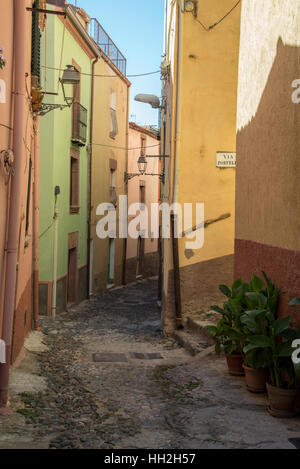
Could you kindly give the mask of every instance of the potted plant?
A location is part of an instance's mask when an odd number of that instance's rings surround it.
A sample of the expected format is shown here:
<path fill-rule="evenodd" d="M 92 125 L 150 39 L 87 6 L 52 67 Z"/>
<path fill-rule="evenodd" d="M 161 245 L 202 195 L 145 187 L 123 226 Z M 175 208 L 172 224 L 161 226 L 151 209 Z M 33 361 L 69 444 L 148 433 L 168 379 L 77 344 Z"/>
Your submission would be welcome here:
<path fill-rule="evenodd" d="M 300 343 L 299 338 L 295 340 L 292 345 L 294 349 L 294 353 L 292 357 L 294 361 L 296 361 L 296 365 L 299 366 L 299 363 L 297 363 L 299 361 L 300 357 Z M 300 415 L 300 383 L 298 379 L 298 395 L 296 401 L 296 407 L 297 413 L 299 413 Z M 300 298 L 295 298 L 288 304 L 291 306 L 299 306 L 300 304 Z"/>
<path fill-rule="evenodd" d="M 216 345 L 216 352 L 219 356 L 223 350 L 227 360 L 227 362 L 229 373 L 233 375 L 244 375 L 243 364 L 244 357 L 243 355 L 244 331 L 244 327 L 240 320 L 244 307 L 244 294 L 249 288 L 248 284 L 246 284 L 239 278 L 233 285 L 231 289 L 224 285 L 219 286 L 220 291 L 228 298 L 221 309 L 219 306 L 212 306 L 212 310 L 213 310 L 221 314 L 221 318 L 216 326 L 207 326 L 206 330 L 214 336 L 217 342 Z"/>
<path fill-rule="evenodd" d="M 247 292 L 245 295 L 247 303 L 250 309 L 243 314 L 240 321 L 246 326 L 246 343 L 250 343 L 250 336 L 266 335 L 270 320 L 276 318 L 279 297 L 281 293 L 277 287 L 271 282 L 264 272 L 262 272 L 266 283 L 266 288 L 264 289 L 264 283 L 262 279 L 257 278 L 255 284 L 256 292 Z M 247 351 L 244 347 L 245 356 L 244 363 L 244 367 L 247 387 L 250 392 L 259 393 L 266 393 L 267 373 L 268 357 L 264 349 L 257 348 Z"/>
<path fill-rule="evenodd" d="M 228 319 L 225 317 L 218 322 L 217 326 L 207 326 L 206 328 L 210 333 L 214 335 L 217 341 L 215 349 L 218 356 L 223 350 L 226 357 L 229 373 L 232 375 L 244 375 L 243 364 L 243 360 L 244 360 L 241 343 L 240 341 L 241 339 L 240 335 L 233 329 L 228 322 Z"/>
<path fill-rule="evenodd" d="M 245 372 L 246 385 L 248 390 L 253 393 L 266 393 L 267 373 L 265 366 L 265 364 L 260 362 L 260 353 L 249 353 L 245 355 L 243 367 Z"/>
<path fill-rule="evenodd" d="M 264 349 L 259 348 L 247 349 L 247 345 L 245 345 L 243 352 L 245 353 L 244 366 L 247 388 L 250 392 L 259 393 L 266 393 L 267 373 L 268 357 Z M 251 343 L 251 337 L 263 334 L 266 328 L 266 317 L 269 311 L 267 310 L 251 310 L 246 312 L 241 319 L 247 328 L 248 332 L 246 340 L 246 344 L 247 344 Z"/>
<path fill-rule="evenodd" d="M 293 351 L 292 344 L 295 339 L 300 337 L 300 332 L 291 328 L 290 317 L 276 319 L 270 310 L 259 313 L 264 323 L 264 333 L 248 336 L 247 343 L 244 348 L 245 355 L 256 350 L 258 354 L 263 355 L 268 371 L 267 389 L 269 402 L 268 409 L 269 413 L 276 417 L 291 417 L 296 414 L 295 409 L 296 398 L 298 393 L 298 385 L 299 367 L 293 363 L 292 358 Z"/>
<path fill-rule="evenodd" d="M 220 354 L 223 349 L 227 360 L 230 375 L 244 375 L 245 373 L 243 366 L 244 357 L 243 348 L 247 341 L 247 337 L 251 332 L 248 327 L 246 322 L 242 321 L 243 315 L 250 310 L 261 309 L 267 305 L 272 312 L 276 311 L 278 302 L 279 292 L 263 271 L 264 280 L 253 274 L 251 281 L 247 283 L 240 279 L 234 282 L 231 289 L 224 285 L 219 286 L 220 291 L 228 298 L 221 309 L 219 306 L 212 306 L 211 309 L 221 314 L 222 317 L 216 326 L 207 326 L 206 329 L 214 336 L 217 341 L 216 348 L 216 353 Z"/>

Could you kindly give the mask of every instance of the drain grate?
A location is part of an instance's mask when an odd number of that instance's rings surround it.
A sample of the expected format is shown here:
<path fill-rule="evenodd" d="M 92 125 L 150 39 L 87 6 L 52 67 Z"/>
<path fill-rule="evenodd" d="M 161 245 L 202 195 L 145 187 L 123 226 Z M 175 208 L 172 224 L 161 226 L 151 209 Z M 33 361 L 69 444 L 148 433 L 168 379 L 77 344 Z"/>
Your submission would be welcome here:
<path fill-rule="evenodd" d="M 163 359 L 162 355 L 159 353 L 141 353 L 131 352 L 130 355 L 131 358 L 139 360 L 158 360 Z"/>
<path fill-rule="evenodd" d="M 131 358 L 141 360 L 147 359 L 145 357 L 145 354 L 141 353 L 131 352 L 130 355 Z"/>
<path fill-rule="evenodd" d="M 292 439 L 287 440 L 297 448 L 295 449 L 300 449 L 300 438 L 290 438 Z"/>
<path fill-rule="evenodd" d="M 127 358 L 125 354 L 111 353 L 97 353 L 93 354 L 93 361 L 96 362 L 108 363 L 113 362 L 128 362 Z"/>

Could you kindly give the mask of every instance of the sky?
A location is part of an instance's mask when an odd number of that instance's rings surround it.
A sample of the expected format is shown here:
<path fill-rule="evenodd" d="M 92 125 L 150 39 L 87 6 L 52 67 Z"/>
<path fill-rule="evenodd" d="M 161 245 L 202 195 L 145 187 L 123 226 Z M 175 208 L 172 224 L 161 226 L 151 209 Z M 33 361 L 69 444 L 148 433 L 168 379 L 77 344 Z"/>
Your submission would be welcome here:
<path fill-rule="evenodd" d="M 85 10 L 89 16 L 97 18 L 100 23 L 120 50 L 127 59 L 127 75 L 146 73 L 159 70 L 163 52 L 164 10 L 164 0 L 77 0 L 77 5 Z M 130 91 L 130 120 L 140 125 L 158 125 L 158 110 L 151 109 L 151 105 L 135 102 L 133 97 L 139 93 L 154 94 L 161 97 L 161 88 L 160 73 L 153 75 L 129 79 L 132 84 Z"/>

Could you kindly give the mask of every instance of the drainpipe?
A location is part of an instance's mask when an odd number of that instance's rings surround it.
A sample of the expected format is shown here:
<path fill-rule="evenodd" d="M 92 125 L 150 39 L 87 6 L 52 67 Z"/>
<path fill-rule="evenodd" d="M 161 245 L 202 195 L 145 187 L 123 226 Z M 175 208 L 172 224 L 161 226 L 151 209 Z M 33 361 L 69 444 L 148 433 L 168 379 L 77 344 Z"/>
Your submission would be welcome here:
<path fill-rule="evenodd" d="M 125 168 L 126 173 L 128 173 L 128 169 L 129 147 L 129 102 L 130 88 L 131 87 L 127 86 L 127 110 L 126 131 L 126 170 Z M 126 271 L 127 249 L 127 236 L 124 240 L 123 247 L 123 258 L 122 279 L 122 285 L 126 285 L 126 277 L 127 269 Z M 125 194 L 127 197 L 127 202 L 128 200 L 128 180 L 125 184 Z M 127 223 L 128 225 L 128 206 L 127 208 L 127 214 L 126 212 Z"/>
<path fill-rule="evenodd" d="M 177 68 L 176 73 L 177 77 L 176 90 L 176 111 L 175 134 L 174 163 L 173 186 L 173 203 L 177 203 L 178 187 L 179 148 L 180 138 L 180 117 L 181 95 L 181 58 L 182 54 L 181 52 L 182 42 L 181 38 L 182 26 L 182 20 L 181 16 L 182 14 L 180 4 L 178 7 L 178 35 L 177 58 Z M 182 318 L 181 286 L 180 275 L 180 267 L 179 256 L 178 239 L 174 237 L 175 227 L 177 224 L 177 216 L 171 218 L 172 228 L 172 244 L 173 260 L 175 295 L 176 323 L 177 328 L 183 327 Z"/>
<path fill-rule="evenodd" d="M 56 318 L 57 300 L 57 266 L 58 244 L 58 231 L 59 215 L 59 211 L 58 207 L 57 198 L 60 192 L 59 186 L 55 186 L 55 196 L 54 221 L 54 236 L 53 259 L 53 277 L 52 300 L 52 305 L 51 314 L 52 318 Z"/>
<path fill-rule="evenodd" d="M 99 56 L 92 62 L 92 72 L 91 95 L 91 99 L 90 122 L 90 140 L 89 163 L 88 188 L 88 222 L 87 253 L 88 257 L 87 280 L 87 298 L 90 298 L 92 293 L 92 287 L 91 283 L 92 279 L 92 274 L 91 270 L 92 266 L 91 240 L 91 218 L 92 196 L 92 169 L 93 145 L 93 131 L 94 109 L 94 93 L 95 71 L 95 65 L 99 60 Z"/>
<path fill-rule="evenodd" d="M 34 299 L 34 330 L 39 330 L 38 322 L 39 318 L 39 117 L 37 114 L 34 119 L 34 242 L 33 253 L 34 275 L 33 295 Z"/>
<path fill-rule="evenodd" d="M 14 107 L 14 121 L 13 146 L 15 161 L 14 169 L 15 173 L 12 178 L 10 208 L 7 247 L 7 263 L 2 332 L 2 338 L 6 345 L 6 364 L 0 364 L 0 407 L 6 407 L 8 399 L 8 387 L 13 325 L 15 306 L 19 238 L 21 203 L 21 191 L 23 186 L 25 159 L 25 148 L 23 140 L 25 128 L 26 93 L 25 86 L 25 77 L 26 69 L 24 47 L 26 43 L 26 0 L 14 0 L 15 66 Z"/>

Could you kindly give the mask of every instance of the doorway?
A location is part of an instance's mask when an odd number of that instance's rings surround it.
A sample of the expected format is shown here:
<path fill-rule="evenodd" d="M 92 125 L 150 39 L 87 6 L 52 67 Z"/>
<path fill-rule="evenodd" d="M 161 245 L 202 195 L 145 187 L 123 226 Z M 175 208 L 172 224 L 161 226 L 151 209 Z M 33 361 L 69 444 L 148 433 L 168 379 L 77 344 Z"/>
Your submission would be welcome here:
<path fill-rule="evenodd" d="M 68 306 L 77 303 L 78 279 L 78 270 L 77 266 L 78 252 L 78 233 L 69 234 L 68 253 L 68 266 L 67 289 L 67 302 Z"/>
<path fill-rule="evenodd" d="M 114 285 L 115 269 L 115 239 L 113 238 L 109 238 L 109 246 L 108 265 L 108 276 L 107 280 L 108 286 L 110 286 Z"/>
<path fill-rule="evenodd" d="M 142 277 L 143 273 L 144 254 L 145 250 L 145 239 L 140 236 L 138 239 L 137 248 L 137 266 L 136 277 L 138 278 Z"/>

